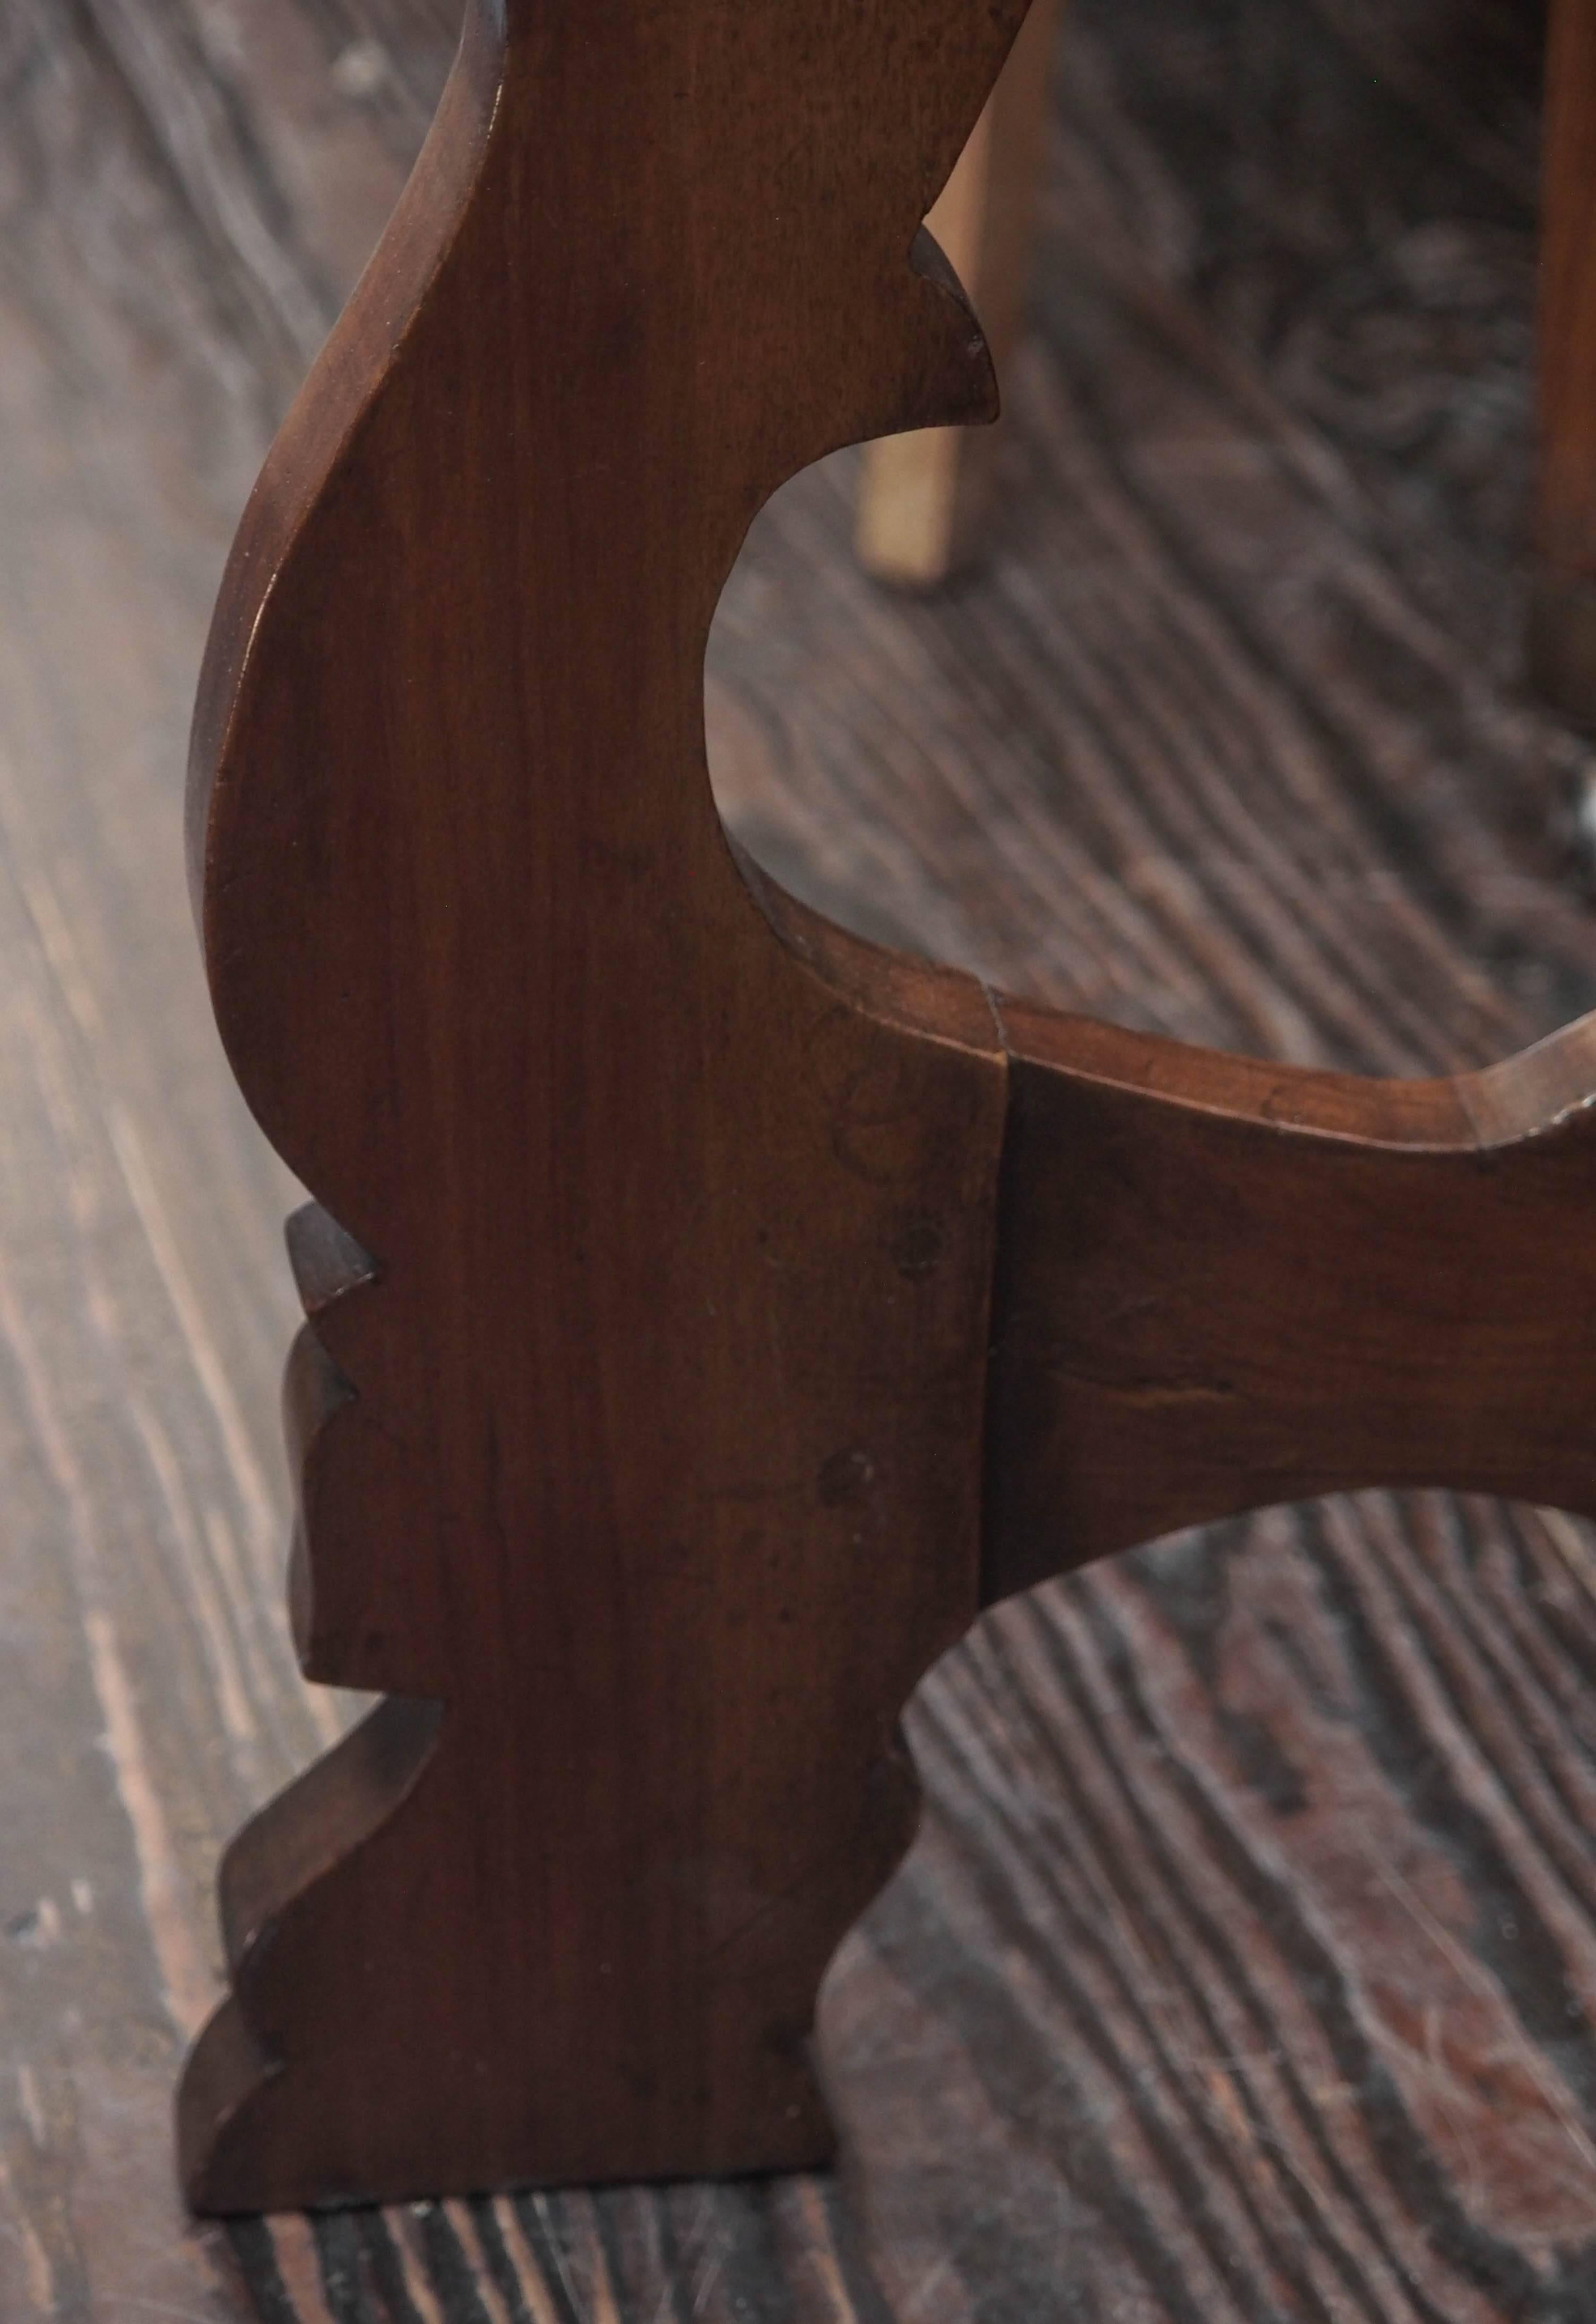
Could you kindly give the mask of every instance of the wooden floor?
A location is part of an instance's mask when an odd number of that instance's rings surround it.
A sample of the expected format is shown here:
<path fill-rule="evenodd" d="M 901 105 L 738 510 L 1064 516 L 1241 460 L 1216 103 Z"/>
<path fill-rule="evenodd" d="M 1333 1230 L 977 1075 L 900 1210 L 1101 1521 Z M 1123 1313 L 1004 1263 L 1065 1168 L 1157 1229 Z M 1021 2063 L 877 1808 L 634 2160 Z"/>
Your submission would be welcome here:
<path fill-rule="evenodd" d="M 1166 1541 L 1000 1611 L 926 1683 L 909 1718 L 929 1804 L 917 1850 L 833 1965 L 819 2039 L 846 2146 L 839 2179 L 450 2203 L 194 2232 L 176 2204 L 167 2118 L 179 2054 L 217 1987 L 210 1877 L 225 1834 L 339 1724 L 293 1674 L 282 1602 L 285 1484 L 274 1397 L 294 1311 L 277 1231 L 293 1192 L 235 1100 L 209 1022 L 181 881 L 179 821 L 188 699 L 226 541 L 269 434 L 395 196 L 447 60 L 449 0 L 8 0 L 0 15 L 0 2317 L 300 2324 L 1592 2324 L 1596 2286 L 1596 1544 L 1561 1516 L 1419 1496 L 1327 1503 Z M 1587 753 L 1517 691 L 1527 478 L 1538 22 L 1518 0 L 1074 0 L 1064 40 L 1033 335 L 1008 382 L 1007 495 L 984 568 L 934 602 L 884 598 L 849 563 L 850 459 L 799 478 L 760 520 L 719 613 L 706 699 L 722 807 L 773 871 L 858 926 L 1103 1015 L 1256 1052 L 1393 1073 L 1481 1062 L 1596 1001 L 1596 921 L 1557 818 Z"/>

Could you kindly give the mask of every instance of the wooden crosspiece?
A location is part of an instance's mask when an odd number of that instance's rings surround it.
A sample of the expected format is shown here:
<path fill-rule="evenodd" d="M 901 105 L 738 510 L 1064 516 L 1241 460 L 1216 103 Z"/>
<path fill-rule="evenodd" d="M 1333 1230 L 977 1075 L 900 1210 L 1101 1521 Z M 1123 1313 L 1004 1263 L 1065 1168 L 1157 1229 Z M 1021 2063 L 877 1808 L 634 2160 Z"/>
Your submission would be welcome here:
<path fill-rule="evenodd" d="M 1449 1482 L 1596 1508 L 1586 1409 L 1596 1261 L 1596 1033 L 1579 1027 L 1506 1067 L 1448 1083 L 1382 1084 L 1246 1063 L 1056 1015 L 848 937 L 787 899 L 727 844 L 705 771 L 701 668 L 711 614 L 751 517 L 782 480 L 834 446 L 900 428 L 989 416 L 994 390 L 981 333 L 919 224 L 992 86 L 1025 0 L 471 0 L 458 64 L 390 233 L 278 440 L 242 525 L 217 610 L 194 731 L 192 866 L 218 1024 L 244 1094 L 316 1201 L 290 1228 L 308 1319 L 290 1360 L 286 1408 L 300 1499 L 291 1610 L 306 1672 L 387 1699 L 234 1842 L 221 1880 L 233 1992 L 190 2057 L 180 2103 L 184 2185 L 200 2210 L 814 2163 L 830 2143 L 807 2045 L 824 1963 L 909 1841 L 917 1793 L 895 1731 L 909 1691 L 985 1601 L 1158 1530 L 1264 1501 L 1365 1483 Z"/>

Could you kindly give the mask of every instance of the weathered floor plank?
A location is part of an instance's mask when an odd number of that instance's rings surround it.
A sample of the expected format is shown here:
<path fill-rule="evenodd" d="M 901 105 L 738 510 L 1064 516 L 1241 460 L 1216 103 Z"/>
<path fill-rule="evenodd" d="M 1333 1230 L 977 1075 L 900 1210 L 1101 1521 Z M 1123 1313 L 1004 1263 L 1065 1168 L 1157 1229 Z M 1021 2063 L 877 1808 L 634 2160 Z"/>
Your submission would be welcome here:
<path fill-rule="evenodd" d="M 449 0 L 11 0 L 0 30 L 0 2316 L 586 2324 L 587 2319 L 1065 2319 L 1586 2324 L 1596 2307 L 1596 1548 L 1557 1515 L 1388 1495 L 1265 1516 L 1152 1546 L 999 1612 L 924 1687 L 909 1718 L 929 1810 L 910 1863 L 838 1955 L 823 2000 L 822 2049 L 849 2143 L 843 2180 L 527 2198 L 187 2230 L 171 2186 L 166 2108 L 180 2048 L 217 1977 L 208 1886 L 219 1840 L 336 1723 L 293 1675 L 283 1615 L 276 1375 L 293 1315 L 277 1227 L 293 1191 L 241 1112 L 211 1032 L 182 887 L 178 819 L 188 700 L 225 542 L 269 433 L 394 197 L 447 60 Z M 1510 0 L 1075 0 L 1064 45 L 1034 335 L 1010 382 L 1006 511 L 983 571 L 936 602 L 883 598 L 851 567 L 849 457 L 798 479 L 757 524 L 718 617 L 706 697 L 721 805 L 773 870 L 854 923 L 1056 1000 L 1197 1039 L 1377 1071 L 1442 1069 L 1498 1055 L 1596 1000 L 1596 921 L 1549 826 L 1585 749 L 1518 696 L 1516 659 L 1526 495 L 1538 30 Z"/>

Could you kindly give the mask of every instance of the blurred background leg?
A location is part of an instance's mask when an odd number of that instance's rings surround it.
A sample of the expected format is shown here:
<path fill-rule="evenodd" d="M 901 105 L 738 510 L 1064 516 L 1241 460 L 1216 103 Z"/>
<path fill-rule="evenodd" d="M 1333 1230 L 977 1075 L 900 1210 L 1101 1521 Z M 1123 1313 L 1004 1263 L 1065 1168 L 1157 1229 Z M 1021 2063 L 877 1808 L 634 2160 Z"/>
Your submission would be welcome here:
<path fill-rule="evenodd" d="M 1045 148 L 1047 88 L 1061 0 L 1035 0 L 1006 67 L 927 223 L 973 300 L 993 354 L 1001 382 L 1022 317 L 1033 245 Z M 933 587 L 975 552 L 991 491 L 997 429 L 933 429 L 876 440 L 864 448 L 857 530 L 857 551 L 867 570 L 880 579 L 911 587 Z"/>
<path fill-rule="evenodd" d="M 1596 727 L 1596 0 L 1551 0 L 1548 28 L 1542 219 L 1538 281 L 1539 464 L 1528 660 L 1531 681 L 1560 713 L 1582 727 Z"/>

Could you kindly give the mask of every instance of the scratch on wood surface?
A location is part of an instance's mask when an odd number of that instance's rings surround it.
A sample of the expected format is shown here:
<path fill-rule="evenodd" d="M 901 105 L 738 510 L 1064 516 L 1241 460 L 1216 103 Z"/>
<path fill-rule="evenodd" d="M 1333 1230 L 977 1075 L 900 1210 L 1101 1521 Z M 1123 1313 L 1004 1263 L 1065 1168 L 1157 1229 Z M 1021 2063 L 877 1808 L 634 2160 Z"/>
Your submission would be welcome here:
<path fill-rule="evenodd" d="M 428 2277 L 426 2255 L 418 2240 L 417 2223 L 432 2207 L 427 2203 L 393 2205 L 384 2209 L 382 2216 L 389 2231 L 408 2297 L 420 2324 L 448 2324 Z"/>
<path fill-rule="evenodd" d="M 796 2202 L 807 2233 L 806 2254 L 832 2315 L 848 2324 L 857 2324 L 856 2310 L 845 2285 L 835 2244 L 830 2222 L 818 2185 L 813 2179 L 806 2177 L 795 2181 Z"/>
<path fill-rule="evenodd" d="M 187 2039 L 197 2034 L 219 1997 L 219 1989 L 195 1940 L 186 1907 L 185 1891 L 165 1812 L 149 1766 L 134 1690 L 121 1655 L 113 1622 L 101 1607 L 85 1610 L 85 1630 L 118 1791 L 134 1835 L 141 1899 L 161 1978 L 164 2005 L 177 2030 Z"/>
<path fill-rule="evenodd" d="M 1571 1981 L 1589 2008 L 1596 2005 L 1596 1969 L 1591 1962 L 1590 1914 L 1571 1888 L 1565 1871 L 1548 1856 L 1512 1796 L 1502 1765 L 1488 1753 L 1482 1731 L 1459 1716 L 1401 1600 L 1379 1550 L 1391 1535 L 1390 1504 L 1385 1497 L 1369 1496 L 1354 1516 L 1346 1506 L 1333 1503 L 1326 1511 L 1325 1526 L 1345 1547 L 1348 1576 L 1367 1608 L 1394 1665 L 1402 1670 L 1405 1686 L 1463 1799 L 1491 1832 L 1518 1882 L 1560 1946 Z"/>
<path fill-rule="evenodd" d="M 1510 2008 L 1503 2009 L 1501 1990 L 1485 1965 L 1470 1953 L 1426 1905 L 1412 1886 L 1390 1865 L 1376 1862 L 1370 1865 L 1375 1876 L 1416 1922 L 1465 1985 L 1490 2006 L 1506 2025 L 1501 2052 L 1518 2064 L 1536 2087 L 1582 2164 L 1596 2177 L 1596 2146 L 1584 2128 L 1573 2102 L 1545 2055 L 1518 2030 L 1518 2020 Z"/>
<path fill-rule="evenodd" d="M 504 2195 L 493 2198 L 492 2209 L 530 2319 L 530 2324 L 561 2324 L 558 2310 L 550 2293 L 541 2268 L 530 2246 L 512 2200 Z"/>
<path fill-rule="evenodd" d="M 14 1355 L 38 1443 L 62 1498 L 69 1566 L 82 1616 L 91 1674 L 106 1735 L 116 1787 L 133 1834 L 141 1891 L 167 2012 L 180 2033 L 188 2037 L 197 2032 L 218 1994 L 188 1921 L 178 1863 L 159 1794 L 151 1774 L 132 1687 L 122 1658 L 101 1580 L 97 1516 L 85 1480 L 55 1409 L 31 1335 L 26 1328 L 7 1273 L 0 1267 L 0 1332 Z"/>
<path fill-rule="evenodd" d="M 225 1611 L 219 1600 L 170 1441 L 143 1396 L 134 1394 L 126 1406 L 156 1480 L 171 1529 L 183 1555 L 186 1583 L 204 1643 L 223 1729 L 232 1745 L 243 1773 L 256 1775 L 260 1729 Z"/>
<path fill-rule="evenodd" d="M 38 2088 L 37 2078 L 31 2064 L 25 2061 L 18 2064 L 16 2078 L 20 2107 L 34 2147 L 42 2152 L 47 2144 L 48 2126 Z"/>
<path fill-rule="evenodd" d="M 127 2310 L 174 2320 L 174 2324 L 213 2324 L 213 2319 L 198 2310 L 140 2295 L 124 2295 L 121 2305 Z"/>
<path fill-rule="evenodd" d="M 695 2209 L 692 2239 L 700 2248 L 699 2264 L 691 2288 L 691 2314 L 695 2319 L 704 2315 L 724 2265 L 725 2254 L 724 2243 L 711 2239 L 705 2230 L 712 2228 L 715 2207 L 711 2193 L 706 2190 L 699 2194 Z"/>
<path fill-rule="evenodd" d="M 89 0 L 88 12 L 196 217 L 226 235 L 235 277 L 263 319 L 274 324 L 301 362 L 309 362 L 325 337 L 331 318 L 325 287 L 309 279 L 284 241 L 281 222 L 289 208 L 259 152 L 254 171 L 244 178 L 234 161 L 231 124 L 238 96 L 217 56 L 206 53 L 177 11 L 143 11 L 115 0 Z"/>
<path fill-rule="evenodd" d="M 0 2218 L 0 2232 L 5 2232 L 21 2248 L 26 2274 L 28 2293 L 39 2316 L 51 2319 L 56 2313 L 56 2287 L 53 2269 L 47 2251 L 23 2206 L 5 2158 L 0 2155 L 0 2197 L 12 2215 L 8 2222 Z"/>
<path fill-rule="evenodd" d="M 258 1598 L 246 1579 L 238 1554 L 235 1532 L 224 1511 L 211 1504 L 205 1508 L 203 1523 L 214 1563 L 226 1587 L 230 1603 L 240 1609 L 255 1609 Z M 304 1705 L 320 1743 L 326 1748 L 338 1742 L 346 1729 L 334 1696 L 324 1687 L 304 1682 L 302 1692 Z M 272 1604 L 272 1618 L 283 1620 L 278 1603 Z M 274 1700 L 269 1693 L 263 1700 Z"/>
<path fill-rule="evenodd" d="M 85 1039 L 98 1048 L 106 1039 L 104 1021 L 67 919 L 53 890 L 42 871 L 35 867 L 19 872 L 18 884 L 47 961 L 70 1015 Z"/>
<path fill-rule="evenodd" d="M 274 1590 L 280 1588 L 281 1513 L 256 1458 L 240 1406 L 158 1192 L 137 1129 L 124 1106 L 114 1104 L 107 1108 L 106 1127 L 128 1191 L 169 1298 L 183 1331 L 192 1361 L 219 1430 L 247 1520 L 249 1541 L 262 1565 L 262 1578 Z"/>
<path fill-rule="evenodd" d="M 1563 1512 L 1550 1508 L 1540 1508 L 1535 1513 L 1567 1569 L 1588 1597 L 1596 1601 L 1596 1555 L 1586 1528 Z"/>
<path fill-rule="evenodd" d="M 134 1394 L 125 1407 L 154 1477 L 171 1536 L 182 1560 L 185 1600 L 201 1637 L 211 1688 L 242 1778 L 253 1792 L 266 1789 L 258 1705 L 277 1711 L 282 1692 L 281 1676 L 263 1657 L 257 1635 L 256 1591 L 245 1587 L 226 1523 L 201 1535 L 195 1521 L 180 1468 L 166 1429 L 147 1397 Z M 125 1370 L 138 1338 L 137 1319 L 125 1314 L 99 1259 L 108 1209 L 105 1172 L 89 1165 L 84 1146 L 81 1077 L 54 1014 L 24 991 L 15 1000 L 44 1104 L 60 1147 L 69 1208 L 82 1240 L 87 1262 L 79 1270 L 87 1310 L 113 1368 Z M 68 1010 L 87 1047 L 104 1038 L 104 1026 L 51 890 L 36 880 L 28 883 L 28 905 Z M 313 1715 L 319 1738 L 336 1741 L 343 1730 L 336 1705 L 316 1697 Z M 216 1556 L 218 1542 L 227 1553 L 224 1563 Z"/>
<path fill-rule="evenodd" d="M 465 2255 L 478 2300 L 487 2311 L 488 2324 L 519 2324 L 519 2319 L 512 2316 L 490 2264 L 468 2202 L 457 2198 L 447 2200 L 442 2208 Z"/>
<path fill-rule="evenodd" d="M 592 2319 L 592 2324 L 623 2324 L 604 2252 L 597 2232 L 591 2195 L 574 2191 L 563 2197 L 560 2206 L 566 2233 L 560 2235 L 546 2197 L 533 2196 L 534 2206 L 541 2206 L 549 2240 L 568 2294 L 578 2314 Z M 581 2292 L 577 2289 L 567 2262 L 577 2262 L 582 2280 Z"/>
<path fill-rule="evenodd" d="M 955 2291 L 957 2287 L 956 2269 L 952 2256 L 945 2252 L 922 2270 L 910 2293 L 897 2303 L 893 2324 L 914 2324 L 926 2310 L 932 2297 L 951 2282 Z"/>
<path fill-rule="evenodd" d="M 307 2219 L 300 2214 L 281 2214 L 267 2220 L 277 2269 L 296 2324 L 342 2324 L 335 2319 L 327 2299 L 312 2231 Z"/>

